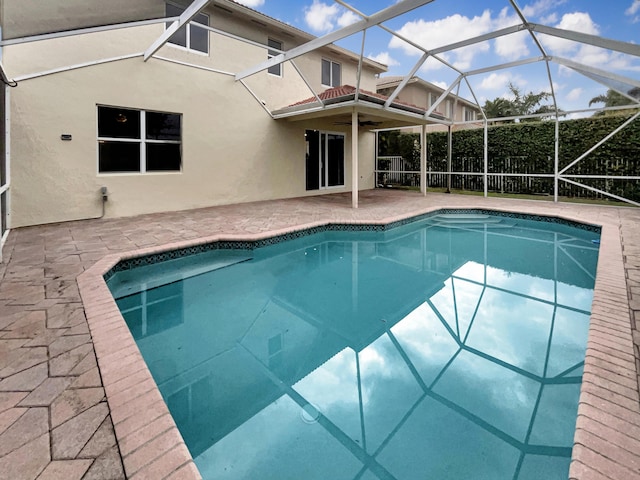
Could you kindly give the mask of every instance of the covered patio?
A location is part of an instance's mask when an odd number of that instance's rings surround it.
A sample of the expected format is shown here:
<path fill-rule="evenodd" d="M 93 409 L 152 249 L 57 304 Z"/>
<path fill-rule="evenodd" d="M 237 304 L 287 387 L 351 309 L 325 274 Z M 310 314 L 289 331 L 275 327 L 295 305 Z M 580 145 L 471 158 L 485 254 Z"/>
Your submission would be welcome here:
<path fill-rule="evenodd" d="M 221 237 L 253 238 L 334 222 L 381 223 L 443 208 L 483 208 L 562 217 L 604 225 L 571 471 L 571 479 L 636 479 L 638 475 L 640 414 L 637 367 L 640 357 L 635 319 L 640 313 L 640 244 L 640 212 L 636 209 L 437 194 L 382 190 L 361 191 L 359 209 L 351 208 L 350 193 L 226 206 L 109 220 L 89 220 L 11 230 L 5 249 L 5 261 L 0 267 L 0 470 L 13 479 L 54 478 L 200 478 L 139 353 L 133 352 L 121 329 L 126 327 L 110 298 L 104 298 L 105 288 L 99 269 L 122 257 L 177 248 Z"/>

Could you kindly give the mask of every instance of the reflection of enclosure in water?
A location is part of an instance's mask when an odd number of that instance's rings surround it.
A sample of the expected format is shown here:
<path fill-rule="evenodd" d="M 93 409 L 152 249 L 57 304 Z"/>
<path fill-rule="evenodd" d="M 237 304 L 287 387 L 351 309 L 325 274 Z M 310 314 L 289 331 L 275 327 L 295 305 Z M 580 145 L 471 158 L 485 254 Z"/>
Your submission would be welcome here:
<path fill-rule="evenodd" d="M 329 459 L 338 472 L 369 470 L 377 479 L 405 478 L 404 469 L 427 469 L 435 475 L 491 474 L 493 478 L 519 478 L 520 472 L 557 467 L 568 470 L 580 386 L 597 252 L 590 242 L 559 233 L 535 231 L 514 226 L 515 220 L 505 219 L 481 224 L 471 218 L 461 223 L 442 217 L 425 222 L 426 228 L 415 232 L 411 226 L 373 235 L 360 242 L 347 240 L 353 233 L 324 233 L 324 241 L 288 252 L 282 245 L 273 247 L 278 256 L 260 258 L 182 282 L 182 296 L 174 286 L 168 286 L 175 308 L 163 307 L 159 320 L 167 330 L 134 331 L 142 352 L 204 477 L 233 452 L 254 458 L 254 462 L 278 463 L 278 459 L 262 460 L 259 452 L 243 450 L 248 438 L 261 438 L 265 430 L 284 428 L 292 416 L 306 421 L 293 423 L 292 430 L 266 440 L 272 447 L 291 448 L 290 437 L 303 425 L 336 446 Z M 275 466 L 280 475 L 294 475 L 295 461 Z M 323 453 L 314 450 L 307 461 L 316 463 Z M 278 417 L 279 427 L 265 428 Z M 449 470 L 440 471 L 437 462 L 444 462 Z M 452 455 L 457 459 L 451 464 L 442 459 Z M 179 354 L 169 359 L 167 351 Z"/>

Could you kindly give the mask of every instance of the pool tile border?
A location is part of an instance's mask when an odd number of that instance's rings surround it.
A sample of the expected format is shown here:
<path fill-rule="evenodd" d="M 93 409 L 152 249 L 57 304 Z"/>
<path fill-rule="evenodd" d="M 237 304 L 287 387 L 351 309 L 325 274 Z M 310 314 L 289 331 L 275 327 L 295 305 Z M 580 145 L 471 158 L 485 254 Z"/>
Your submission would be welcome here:
<path fill-rule="evenodd" d="M 596 233 L 600 233 L 602 227 L 555 216 L 532 215 L 503 211 L 483 209 L 458 209 L 440 208 L 429 212 L 396 220 L 388 223 L 381 222 L 361 223 L 323 223 L 275 235 L 267 234 L 254 238 L 233 239 L 227 238 L 206 242 L 197 240 L 195 244 L 185 247 L 162 251 L 161 253 L 154 253 L 126 258 L 116 264 L 104 274 L 105 281 L 109 281 L 115 273 L 138 267 L 157 263 L 182 257 L 221 249 L 250 250 L 304 237 L 318 233 L 334 231 L 359 232 L 368 231 L 383 232 L 439 215 L 452 214 L 482 214 L 538 221 L 566 225 Z"/>
<path fill-rule="evenodd" d="M 463 208 L 445 209 L 434 207 L 371 222 L 349 222 L 357 227 L 382 226 L 389 228 L 413 221 L 415 217 L 441 213 L 488 212 L 516 217 L 523 215 L 557 223 L 581 224 L 593 231 L 600 229 L 601 240 L 589 333 L 569 480 L 616 479 L 640 480 L 640 470 L 637 466 L 637 456 L 629 451 L 635 445 L 640 446 L 640 404 L 621 242 L 617 226 L 585 224 L 579 219 L 553 215 L 522 214 L 520 205 L 517 212 L 504 208 L 489 209 Z M 93 342 L 127 477 L 137 479 L 166 477 L 193 480 L 201 477 L 136 344 L 104 280 L 119 262 L 140 258 L 166 255 L 168 251 L 190 249 L 218 242 L 245 242 L 252 244 L 274 237 L 286 238 L 306 230 L 342 224 L 331 222 L 315 222 L 255 235 L 219 235 L 105 256 L 79 276 L 77 280 Z M 632 438 L 623 432 L 637 431 L 639 435 Z M 636 465 L 635 471 L 622 465 Z"/>

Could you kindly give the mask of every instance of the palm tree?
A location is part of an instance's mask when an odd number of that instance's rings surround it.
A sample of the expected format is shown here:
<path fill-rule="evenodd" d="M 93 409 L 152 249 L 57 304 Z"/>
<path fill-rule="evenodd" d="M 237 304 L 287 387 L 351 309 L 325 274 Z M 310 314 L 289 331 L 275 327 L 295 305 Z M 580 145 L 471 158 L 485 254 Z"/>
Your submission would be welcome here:
<path fill-rule="evenodd" d="M 601 94 L 592 98 L 589 102 L 589 106 L 595 103 L 603 103 L 605 107 L 613 107 L 630 105 L 634 103 L 629 98 L 609 88 L 605 94 Z M 640 88 L 634 87 L 627 92 L 628 95 L 639 100 L 640 100 Z M 622 112 L 626 112 L 626 110 L 622 110 Z"/>

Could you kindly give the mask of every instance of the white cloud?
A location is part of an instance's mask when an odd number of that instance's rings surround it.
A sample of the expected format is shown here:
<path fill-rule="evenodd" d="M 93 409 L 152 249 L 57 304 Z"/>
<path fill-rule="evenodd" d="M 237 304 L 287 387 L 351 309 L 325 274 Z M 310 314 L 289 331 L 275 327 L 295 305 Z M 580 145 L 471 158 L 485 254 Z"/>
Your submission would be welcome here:
<path fill-rule="evenodd" d="M 389 53 L 385 51 L 386 52 L 381 52 L 376 55 L 370 54 L 366 57 L 374 61 L 384 64 L 388 66 L 394 66 L 399 65 L 399 62 L 392 58 Z"/>
<path fill-rule="evenodd" d="M 599 35 L 599 27 L 591 18 L 588 12 L 575 12 L 562 15 L 561 21 L 555 26 L 561 29 L 573 31 L 595 35 Z M 541 36 L 541 40 L 544 46 L 551 50 L 550 54 L 556 54 L 565 55 L 578 53 L 581 48 L 582 44 L 556 37 L 546 36 Z"/>
<path fill-rule="evenodd" d="M 431 72 L 442 69 L 444 66 L 444 64 L 438 60 L 432 57 L 429 57 L 419 70 L 420 72 L 425 73 Z M 449 57 L 445 54 L 438 55 L 443 60 L 448 62 L 450 61 Z"/>
<path fill-rule="evenodd" d="M 582 88 L 578 87 L 573 89 L 566 95 L 566 99 L 571 102 L 577 101 L 578 100 L 582 98 L 584 94 L 584 90 Z"/>
<path fill-rule="evenodd" d="M 597 24 L 595 24 L 591 18 L 589 13 L 585 12 L 574 12 L 572 13 L 564 14 L 561 21 L 557 26 L 558 28 L 596 35 L 599 33 L 599 28 Z"/>
<path fill-rule="evenodd" d="M 319 0 L 313 0 L 312 4 L 304 9 L 305 13 L 305 21 L 308 27 L 313 31 L 319 33 L 323 33 L 331 31 L 338 27 L 344 27 L 359 21 L 360 17 L 356 14 L 339 6 L 338 4 L 329 4 Z"/>
<path fill-rule="evenodd" d="M 495 73 L 495 72 L 485 77 L 484 77 L 480 85 L 480 89 L 487 90 L 500 90 L 505 88 L 511 80 L 511 76 L 507 73 Z"/>
<path fill-rule="evenodd" d="M 540 37 L 543 45 L 553 55 L 570 56 L 574 59 L 580 61 L 579 57 L 583 57 L 587 52 L 589 46 L 581 43 L 568 40 L 561 38 L 544 35 Z M 599 35 L 599 27 L 591 18 L 589 13 L 583 12 L 568 13 L 563 15 L 561 21 L 555 26 L 561 29 L 573 31 L 595 35 Z"/>
<path fill-rule="evenodd" d="M 236 2 L 251 8 L 255 8 L 260 6 L 263 5 L 265 0 L 235 0 Z"/>
<path fill-rule="evenodd" d="M 337 23 L 340 27 L 344 27 L 352 24 L 357 22 L 362 19 L 357 15 L 351 11 L 347 10 L 337 19 Z"/>
<path fill-rule="evenodd" d="M 448 84 L 446 82 L 442 81 L 431 80 L 433 81 L 429 82 L 439 87 L 444 90 L 445 90 L 448 88 Z"/>
<path fill-rule="evenodd" d="M 487 98 L 493 99 L 499 97 L 511 100 L 513 99 L 513 95 L 508 88 L 508 84 L 512 84 L 522 91 L 529 90 L 527 87 L 527 80 L 520 76 L 509 71 L 504 71 L 502 72 L 494 72 L 484 77 L 477 87 L 476 91 L 486 101 Z"/>
<path fill-rule="evenodd" d="M 546 25 L 557 23 L 558 19 L 557 13 L 554 12 L 544 17 L 540 17 L 540 22 L 543 24 L 548 24 Z"/>
<path fill-rule="evenodd" d="M 633 23 L 637 23 L 640 22 L 640 0 L 634 0 L 633 2 L 625 12 L 626 15 L 633 17 L 632 20 Z"/>
<path fill-rule="evenodd" d="M 635 60 L 629 56 L 598 47 L 581 43 L 554 37 L 543 35 L 540 36 L 543 46 L 547 49 L 549 54 L 566 57 L 583 64 L 602 68 L 604 64 L 608 70 L 626 70 L 639 71 L 640 67 Z M 586 33 L 599 36 L 600 28 L 591 18 L 588 12 L 574 12 L 563 15 L 562 19 L 556 26 L 562 29 Z"/>
<path fill-rule="evenodd" d="M 630 6 L 625 12 L 626 15 L 630 15 L 631 16 L 636 14 L 640 12 L 640 0 L 634 0 L 632 4 Z"/>
<path fill-rule="evenodd" d="M 590 112 L 577 112 L 579 113 L 575 113 L 567 114 L 564 118 L 567 120 L 572 120 L 576 119 L 585 118 L 592 115 L 592 113 Z"/>
<path fill-rule="evenodd" d="M 527 32 L 522 31 L 510 35 L 497 38 L 494 43 L 495 51 L 499 56 L 507 60 L 512 61 L 517 60 L 526 56 L 530 53 L 526 43 L 529 36 Z M 515 25 L 520 23 L 520 18 L 515 14 L 508 15 L 510 11 L 506 7 L 501 10 L 498 16 L 494 21 L 493 29 L 500 29 Z"/>
<path fill-rule="evenodd" d="M 431 49 L 453 43 L 461 40 L 461 32 L 465 32 L 464 38 L 469 38 L 489 32 L 492 27 L 491 11 L 485 10 L 482 15 L 471 18 L 458 14 L 433 21 L 427 21 L 419 19 L 405 23 L 397 32 L 401 35 L 427 49 Z M 487 51 L 490 47 L 485 43 L 459 49 L 452 53 L 454 64 L 465 64 L 469 63 L 474 54 Z M 394 36 L 389 43 L 389 47 L 401 49 L 405 54 L 417 56 L 422 53 L 417 49 Z"/>
<path fill-rule="evenodd" d="M 480 15 L 473 18 L 458 14 L 431 21 L 420 19 L 405 23 L 397 32 L 401 35 L 427 49 L 432 49 L 484 34 L 497 29 L 509 27 L 520 23 L 520 19 L 507 8 L 503 8 L 496 16 L 490 10 L 486 10 Z M 516 60 L 529 54 L 526 31 L 496 39 L 493 44 L 495 53 L 508 60 Z M 453 50 L 439 55 L 459 69 L 466 70 L 470 68 L 476 56 L 490 51 L 492 45 L 490 41 L 486 41 Z M 396 37 L 392 37 L 388 47 L 400 49 L 407 55 L 422 55 L 421 51 Z M 434 70 L 435 64 L 424 66 L 423 70 Z"/>
<path fill-rule="evenodd" d="M 528 32 L 522 31 L 510 35 L 498 38 L 495 41 L 495 50 L 498 55 L 507 60 L 514 61 L 529 55 L 530 52 L 526 42 L 529 37 Z"/>
<path fill-rule="evenodd" d="M 305 8 L 305 21 L 311 30 L 318 32 L 326 32 L 330 31 L 334 28 L 336 19 L 339 13 L 339 9 L 337 4 L 328 5 L 318 0 L 314 0 L 311 6 Z"/>
<path fill-rule="evenodd" d="M 522 8 L 523 14 L 527 17 L 536 17 L 541 15 L 561 5 L 567 1 L 565 0 L 539 0 L 531 4 L 525 5 L 523 9 Z"/>

